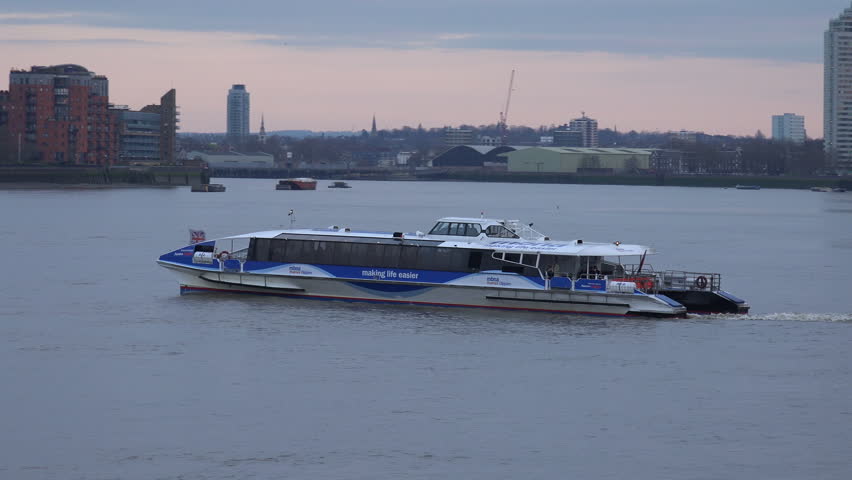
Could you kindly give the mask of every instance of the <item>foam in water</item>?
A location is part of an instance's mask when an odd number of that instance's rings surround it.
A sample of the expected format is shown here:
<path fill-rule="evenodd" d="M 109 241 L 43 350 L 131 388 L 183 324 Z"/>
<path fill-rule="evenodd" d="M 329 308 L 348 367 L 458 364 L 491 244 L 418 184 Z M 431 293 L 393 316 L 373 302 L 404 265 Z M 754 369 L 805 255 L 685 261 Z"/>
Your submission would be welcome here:
<path fill-rule="evenodd" d="M 782 312 L 780 313 L 774 313 L 743 315 L 733 314 L 698 315 L 690 314 L 688 318 L 723 319 L 728 319 L 733 320 L 738 319 L 780 321 L 821 322 L 829 322 L 852 323 L 852 313 L 806 313 Z"/>

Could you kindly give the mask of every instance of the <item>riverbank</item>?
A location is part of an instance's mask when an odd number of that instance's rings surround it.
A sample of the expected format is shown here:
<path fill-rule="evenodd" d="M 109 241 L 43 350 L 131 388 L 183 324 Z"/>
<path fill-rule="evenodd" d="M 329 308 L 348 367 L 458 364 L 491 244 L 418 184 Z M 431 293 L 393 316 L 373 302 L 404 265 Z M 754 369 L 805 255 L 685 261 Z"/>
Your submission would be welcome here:
<path fill-rule="evenodd" d="M 438 169 L 416 170 L 360 169 L 341 170 L 325 169 L 214 169 L 211 176 L 219 178 L 270 178 L 311 177 L 321 179 L 351 180 L 402 181 L 459 181 L 515 183 L 564 184 L 658 186 L 698 187 L 719 188 L 734 188 L 738 185 L 756 185 L 762 188 L 787 189 L 805 189 L 813 187 L 845 188 L 852 189 L 852 178 L 844 177 L 816 177 L 713 175 L 659 175 L 649 174 L 627 175 L 601 175 L 542 173 L 519 173 L 488 169 Z"/>
<path fill-rule="evenodd" d="M 734 188 L 738 185 L 753 185 L 773 189 L 807 189 L 815 186 L 835 188 L 840 187 L 848 189 L 852 188 L 852 178 L 840 177 L 799 177 L 777 176 L 701 175 L 590 175 L 546 173 L 516 173 L 488 171 L 449 171 L 423 176 L 418 179 L 524 183 L 610 185 L 699 187 L 720 188 Z"/>
<path fill-rule="evenodd" d="M 65 167 L 43 166 L 0 166 L 0 184 L 7 188 L 13 185 L 24 188 L 38 188 L 42 186 L 56 185 L 115 186 L 191 186 L 209 182 L 209 172 L 205 169 L 189 167 L 153 166 L 141 166 L 137 167 L 121 166 L 104 167 L 94 166 L 69 166 Z"/>
<path fill-rule="evenodd" d="M 339 170 L 331 169 L 206 169 L 176 166 L 119 166 L 107 167 L 85 166 L 58 167 L 42 166 L 0 167 L 0 184 L 5 188 L 37 188 L 60 185 L 103 186 L 190 186 L 209 183 L 211 177 L 224 178 L 270 178 L 311 177 L 320 179 L 394 181 L 458 181 L 514 183 L 658 186 L 734 188 L 738 185 L 754 185 L 770 189 L 806 189 L 814 187 L 844 188 L 852 191 L 852 177 L 811 177 L 711 175 L 589 175 L 550 173 L 518 173 L 487 169 L 436 169 L 414 170 L 364 169 Z"/>

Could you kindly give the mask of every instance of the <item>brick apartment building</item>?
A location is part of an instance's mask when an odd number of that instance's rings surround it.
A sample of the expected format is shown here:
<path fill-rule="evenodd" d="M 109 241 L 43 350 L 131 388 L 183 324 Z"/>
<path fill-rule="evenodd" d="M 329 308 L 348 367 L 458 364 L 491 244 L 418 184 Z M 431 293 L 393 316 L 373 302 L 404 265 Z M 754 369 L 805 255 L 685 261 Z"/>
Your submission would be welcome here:
<path fill-rule="evenodd" d="M 52 66 L 33 66 L 29 71 L 15 70 L 10 71 L 9 92 L 2 92 L 8 135 L 17 143 L 20 139 L 36 157 L 23 160 L 52 164 L 110 165 L 117 157 L 117 148 L 115 116 L 110 114 L 108 106 L 108 78 L 96 74 L 79 65 L 64 64 Z"/>

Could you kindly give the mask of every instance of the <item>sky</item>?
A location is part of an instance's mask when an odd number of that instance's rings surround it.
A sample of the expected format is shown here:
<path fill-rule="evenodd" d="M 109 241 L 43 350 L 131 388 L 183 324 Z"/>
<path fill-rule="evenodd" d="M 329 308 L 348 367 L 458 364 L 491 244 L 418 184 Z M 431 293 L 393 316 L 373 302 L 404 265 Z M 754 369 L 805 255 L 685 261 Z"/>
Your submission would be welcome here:
<path fill-rule="evenodd" d="M 849 0 L 515 0 L 401 0 L 223 1 L 147 0 L 143 2 L 42 0 L 35 2 L 0 0 L 0 67 L 5 71 L 37 65 L 77 63 L 110 79 L 110 102 L 137 108 L 156 102 L 167 89 L 176 88 L 183 132 L 221 132 L 225 130 L 225 99 L 231 84 L 244 83 L 251 96 L 251 129 L 256 132 L 263 114 L 267 130 L 367 130 L 375 113 L 379 129 L 421 125 L 428 127 L 495 124 L 504 107 L 511 70 L 517 70 L 508 118 L 511 125 L 560 125 L 585 112 L 605 129 L 657 131 L 688 129 L 715 134 L 749 135 L 771 131 L 771 115 L 790 112 L 805 115 L 809 137 L 822 137 L 822 39 L 829 20 L 851 6 Z"/>

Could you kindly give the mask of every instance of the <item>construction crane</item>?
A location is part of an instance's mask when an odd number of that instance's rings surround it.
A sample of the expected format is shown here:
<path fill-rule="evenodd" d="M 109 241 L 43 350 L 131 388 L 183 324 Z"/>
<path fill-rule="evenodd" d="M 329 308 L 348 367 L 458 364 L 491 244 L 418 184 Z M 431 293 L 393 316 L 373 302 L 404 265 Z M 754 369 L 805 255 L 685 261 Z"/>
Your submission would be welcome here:
<path fill-rule="evenodd" d="M 500 145 L 506 145 L 508 133 L 508 124 L 507 122 L 511 98 L 515 73 L 514 68 L 511 72 L 505 106 L 502 112 L 500 112 L 499 118 L 498 129 L 500 137 Z"/>

